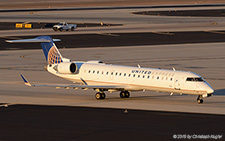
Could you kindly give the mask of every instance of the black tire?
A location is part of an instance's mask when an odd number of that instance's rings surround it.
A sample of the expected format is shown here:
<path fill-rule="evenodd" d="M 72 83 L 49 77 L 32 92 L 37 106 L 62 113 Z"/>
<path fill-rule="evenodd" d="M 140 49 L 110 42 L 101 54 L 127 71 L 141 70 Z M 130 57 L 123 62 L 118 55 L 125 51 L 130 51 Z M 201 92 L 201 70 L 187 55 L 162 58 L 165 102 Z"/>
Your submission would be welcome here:
<path fill-rule="evenodd" d="M 57 29 L 57 28 L 53 27 L 53 29 L 56 33 Z"/>
<path fill-rule="evenodd" d="M 100 100 L 102 97 L 101 93 L 97 92 L 99 93 L 96 93 L 95 98 L 98 100 Z"/>
<path fill-rule="evenodd" d="M 60 29 L 58 30 L 62 32 L 64 30 L 62 28 L 58 28 Z"/>
<path fill-rule="evenodd" d="M 203 99 L 197 99 L 197 103 L 200 104 L 202 104 L 204 102 Z"/>
<path fill-rule="evenodd" d="M 74 31 L 74 27 L 71 27 L 71 31 Z"/>
<path fill-rule="evenodd" d="M 120 97 L 123 98 L 127 97 L 126 96 L 124 91 L 121 91 L 120 93 Z"/>
<path fill-rule="evenodd" d="M 129 98 L 130 97 L 130 93 L 127 91 L 125 91 L 125 98 Z"/>
<path fill-rule="evenodd" d="M 101 95 L 101 99 L 105 99 L 106 96 L 105 93 L 102 93 Z"/>

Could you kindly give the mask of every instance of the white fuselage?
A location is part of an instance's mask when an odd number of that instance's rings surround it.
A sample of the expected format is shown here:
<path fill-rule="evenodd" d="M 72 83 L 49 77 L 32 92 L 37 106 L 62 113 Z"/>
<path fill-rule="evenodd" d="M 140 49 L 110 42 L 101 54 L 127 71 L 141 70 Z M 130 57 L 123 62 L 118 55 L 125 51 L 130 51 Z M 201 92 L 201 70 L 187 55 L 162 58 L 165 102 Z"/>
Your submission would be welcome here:
<path fill-rule="evenodd" d="M 75 83 L 79 83 L 87 85 L 113 85 L 124 86 L 125 90 L 130 91 L 146 91 L 148 90 L 153 91 L 168 92 L 172 93 L 189 94 L 200 95 L 213 93 L 212 87 L 197 74 L 192 72 L 180 71 L 160 69 L 135 67 L 125 66 L 113 65 L 101 63 L 94 63 L 82 62 L 79 69 L 77 73 L 73 74 L 61 74 L 57 72 L 57 71 L 53 69 L 54 65 L 52 67 L 48 66 L 48 71 L 53 74 L 71 81 Z M 79 62 L 74 62 L 77 63 Z"/>

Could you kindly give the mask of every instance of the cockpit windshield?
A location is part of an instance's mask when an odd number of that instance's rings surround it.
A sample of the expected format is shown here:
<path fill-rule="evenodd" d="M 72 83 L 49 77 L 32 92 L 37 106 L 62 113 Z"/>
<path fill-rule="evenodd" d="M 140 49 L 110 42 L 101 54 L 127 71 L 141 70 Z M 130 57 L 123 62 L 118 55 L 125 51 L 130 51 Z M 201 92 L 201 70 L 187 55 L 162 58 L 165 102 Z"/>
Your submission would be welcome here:
<path fill-rule="evenodd" d="M 186 80 L 186 81 L 199 82 L 204 82 L 203 78 L 199 77 L 194 78 L 190 77 L 189 76 Z"/>

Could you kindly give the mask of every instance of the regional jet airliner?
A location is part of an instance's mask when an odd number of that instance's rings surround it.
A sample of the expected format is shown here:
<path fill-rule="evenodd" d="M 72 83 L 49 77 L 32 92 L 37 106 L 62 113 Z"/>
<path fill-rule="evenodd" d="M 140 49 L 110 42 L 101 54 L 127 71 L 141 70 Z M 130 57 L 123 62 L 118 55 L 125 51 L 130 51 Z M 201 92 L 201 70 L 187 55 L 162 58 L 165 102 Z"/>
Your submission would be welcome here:
<path fill-rule="evenodd" d="M 212 96 L 214 91 L 212 87 L 199 75 L 195 73 L 187 71 L 168 70 L 162 69 L 136 67 L 117 65 L 106 64 L 101 61 L 90 61 L 84 62 L 72 61 L 69 59 L 63 58 L 53 41 L 60 41 L 57 39 L 53 39 L 49 36 L 40 36 L 33 39 L 11 40 L 5 41 L 10 43 L 31 42 L 40 42 L 47 62 L 46 70 L 51 73 L 55 75 L 71 81 L 77 84 L 67 85 L 62 84 L 56 85 L 37 85 L 29 83 L 26 78 L 22 74 L 21 76 L 26 85 L 31 86 L 44 86 L 60 88 L 68 88 L 79 89 L 77 88 L 86 89 L 92 89 L 96 91 L 95 98 L 98 100 L 106 98 L 105 91 L 113 92 L 111 91 L 120 91 L 120 98 L 130 98 L 130 91 L 147 91 L 168 92 L 172 95 L 174 93 L 184 94 L 197 95 L 197 100 L 198 104 L 203 103 L 203 98 Z"/>

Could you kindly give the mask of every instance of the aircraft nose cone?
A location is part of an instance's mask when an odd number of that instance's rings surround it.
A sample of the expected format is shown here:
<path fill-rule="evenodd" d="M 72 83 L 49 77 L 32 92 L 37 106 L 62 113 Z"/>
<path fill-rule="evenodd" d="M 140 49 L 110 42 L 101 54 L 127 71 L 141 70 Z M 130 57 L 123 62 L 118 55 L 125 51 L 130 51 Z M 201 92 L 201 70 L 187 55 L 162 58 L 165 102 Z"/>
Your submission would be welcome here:
<path fill-rule="evenodd" d="M 207 94 L 213 94 L 214 93 L 214 89 L 212 87 L 209 83 L 205 82 L 206 86 L 205 84 L 205 88 L 207 92 Z"/>
<path fill-rule="evenodd" d="M 207 93 L 210 94 L 214 93 L 214 91 L 210 86 L 209 88 L 208 86 Z"/>

